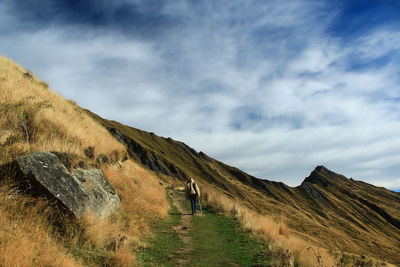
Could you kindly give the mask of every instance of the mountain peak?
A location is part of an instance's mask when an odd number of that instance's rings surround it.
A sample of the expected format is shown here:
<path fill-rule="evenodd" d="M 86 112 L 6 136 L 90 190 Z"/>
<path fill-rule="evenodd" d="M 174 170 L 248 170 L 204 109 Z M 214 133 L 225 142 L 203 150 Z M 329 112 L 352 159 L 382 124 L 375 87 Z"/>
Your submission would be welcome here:
<path fill-rule="evenodd" d="M 325 166 L 321 165 L 320 165 L 316 167 L 315 168 L 313 172 L 324 172 L 329 171 Z"/>
<path fill-rule="evenodd" d="M 320 165 L 319 165 L 311 172 L 310 176 L 306 177 L 303 183 L 307 182 L 313 184 L 321 185 L 321 186 L 325 187 L 332 184 L 336 184 L 340 182 L 348 179 L 341 175 L 331 171 L 324 166 Z"/>

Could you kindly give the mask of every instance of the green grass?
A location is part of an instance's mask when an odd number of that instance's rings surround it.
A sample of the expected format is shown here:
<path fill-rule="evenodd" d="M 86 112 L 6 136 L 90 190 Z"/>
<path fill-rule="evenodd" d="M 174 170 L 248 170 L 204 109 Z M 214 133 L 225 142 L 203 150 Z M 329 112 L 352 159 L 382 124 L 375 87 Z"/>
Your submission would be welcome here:
<path fill-rule="evenodd" d="M 179 236 L 172 228 L 180 223 L 181 217 L 178 211 L 171 203 L 171 210 L 169 218 L 164 221 L 159 221 L 154 228 L 155 234 L 153 238 L 146 240 L 152 245 L 145 250 L 137 252 L 139 265 L 148 266 L 175 266 L 179 265 L 180 260 L 185 260 L 186 266 L 270 266 L 269 261 L 267 243 L 255 240 L 248 231 L 244 231 L 234 217 L 218 214 L 213 211 L 206 208 L 203 210 L 206 216 L 193 216 L 188 234 L 191 238 L 191 242 L 187 246 L 191 249 L 184 249 L 184 245 Z M 190 210 L 190 206 L 189 201 L 185 200 L 183 204 L 186 210 Z M 182 197 L 182 193 L 176 191 L 176 194 Z"/>
<path fill-rule="evenodd" d="M 243 230 L 235 218 L 214 213 L 204 209 L 207 217 L 194 216 L 192 220 L 193 227 L 191 232 L 193 248 L 193 252 L 191 256 L 192 261 L 189 265 L 196 266 L 269 266 L 269 259 L 266 253 L 267 249 L 267 245 L 252 238 L 249 232 Z"/>
<path fill-rule="evenodd" d="M 169 197 L 171 208 L 169 217 L 165 220 L 160 220 L 156 222 L 152 230 L 153 234 L 152 237 L 146 238 L 144 241 L 148 242 L 151 245 L 145 249 L 137 251 L 138 263 L 143 266 L 173 266 L 173 264 L 169 262 L 169 257 L 176 251 L 183 247 L 183 243 L 180 238 L 178 234 L 172 228 L 180 223 L 181 217 L 176 207 L 172 205 L 171 199 Z"/>
<path fill-rule="evenodd" d="M 71 247 L 67 249 L 76 259 L 81 259 L 85 266 L 103 266 L 110 262 L 110 260 L 106 252 L 106 251 L 93 248 L 94 249 L 86 249 L 74 247 Z"/>

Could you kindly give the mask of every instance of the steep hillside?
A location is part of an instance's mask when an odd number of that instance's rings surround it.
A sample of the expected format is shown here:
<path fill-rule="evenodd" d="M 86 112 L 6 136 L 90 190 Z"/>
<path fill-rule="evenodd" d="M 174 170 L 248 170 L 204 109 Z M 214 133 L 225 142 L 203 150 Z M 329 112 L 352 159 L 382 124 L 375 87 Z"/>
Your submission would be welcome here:
<path fill-rule="evenodd" d="M 148 232 L 151 225 L 168 215 L 169 206 L 164 187 L 159 184 L 159 179 L 151 172 L 126 157 L 126 149 L 107 130 L 85 113 L 75 104 L 54 93 L 45 82 L 41 81 L 30 72 L 10 60 L 0 56 L 0 266 L 130 266 L 135 262 L 134 252 L 138 246 L 142 246 L 140 239 L 142 234 Z M 89 214 L 79 220 L 54 207 L 53 200 L 42 196 L 38 198 L 33 189 L 21 192 L 21 188 L 16 186 L 15 176 L 2 168 L 17 158 L 37 151 L 54 152 L 68 169 L 100 169 L 106 176 L 117 192 L 121 200 L 118 210 L 111 216 L 104 219 L 97 218 Z M 125 246 L 116 246 L 122 237 Z M 49 167 L 44 164 L 43 168 Z"/>
<path fill-rule="evenodd" d="M 322 166 L 318 166 L 304 181 L 300 186 L 292 188 L 282 183 L 265 180 L 254 177 L 236 168 L 229 166 L 209 157 L 205 153 L 196 151 L 183 143 L 123 125 L 117 122 L 103 119 L 87 110 L 87 112 L 94 118 L 106 127 L 114 137 L 126 146 L 130 156 L 138 162 L 161 175 L 171 176 L 183 181 L 190 177 L 195 177 L 204 185 L 208 185 L 221 192 L 230 198 L 261 214 L 269 215 L 276 218 L 285 217 L 288 225 L 297 235 L 322 247 L 370 256 L 395 263 L 400 264 L 400 194 L 362 182 L 353 180 L 330 171 Z"/>
<path fill-rule="evenodd" d="M 306 207 L 313 212 L 307 215 L 313 216 L 315 220 L 319 221 L 321 225 L 318 230 L 314 229 L 312 233 L 315 237 L 322 236 L 332 239 L 331 243 L 338 247 L 342 247 L 348 249 L 352 249 L 363 254 L 372 254 L 381 258 L 390 258 L 394 262 L 399 264 L 400 230 L 400 194 L 383 188 L 376 187 L 360 181 L 356 181 L 330 171 L 320 165 L 303 182 L 296 190 L 303 195 L 305 200 L 309 200 Z"/>
<path fill-rule="evenodd" d="M 36 150 L 64 152 L 74 157 L 74 161 L 91 158 L 91 163 L 95 164 L 97 159 L 105 156 L 111 161 L 116 161 L 124 155 L 126 149 L 110 135 L 106 130 L 84 113 L 71 101 L 66 100 L 51 90 L 46 82 L 41 81 L 31 73 L 20 66 L 5 58 L 0 56 L 0 106 L 1 110 L 0 121 L 1 130 L 0 141 L 2 148 L 0 156 L 0 164 L 9 161 L 14 158 Z"/>

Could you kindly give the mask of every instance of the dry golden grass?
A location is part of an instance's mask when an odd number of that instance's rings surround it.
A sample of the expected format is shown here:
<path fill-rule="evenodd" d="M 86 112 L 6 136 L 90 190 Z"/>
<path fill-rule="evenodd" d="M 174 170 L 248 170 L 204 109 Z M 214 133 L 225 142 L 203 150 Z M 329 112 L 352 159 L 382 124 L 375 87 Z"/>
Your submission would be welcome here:
<path fill-rule="evenodd" d="M 109 218 L 101 219 L 94 217 L 90 215 L 86 215 L 83 219 L 84 228 L 85 230 L 83 234 L 83 238 L 85 241 L 87 247 L 92 247 L 99 248 L 103 249 L 107 247 L 120 232 L 121 231 L 117 225 L 112 222 Z"/>
<path fill-rule="evenodd" d="M 85 228 L 86 228 L 85 234 L 86 238 L 91 245 L 97 247 L 105 247 L 120 234 L 128 237 L 128 244 L 136 246 L 140 244 L 139 238 L 140 234 L 148 230 L 152 222 L 158 218 L 165 218 L 169 210 L 169 205 L 166 196 L 164 187 L 160 185 L 158 178 L 132 161 L 128 160 L 119 165 L 108 166 L 103 168 L 104 172 L 119 194 L 121 201 L 121 205 L 117 213 L 110 217 L 105 219 L 101 219 L 88 215 L 84 217 Z"/>
<path fill-rule="evenodd" d="M 52 228 L 47 219 L 51 212 L 45 202 L 37 201 L 20 195 L 8 185 L 2 184 L 0 187 L 0 266 L 80 266 L 82 265 L 78 262 L 55 242 L 49 230 Z"/>
<path fill-rule="evenodd" d="M 84 149 L 91 146 L 95 148 L 95 153 L 107 155 L 111 158 L 124 156 L 125 151 L 124 147 L 109 134 L 107 130 L 84 113 L 73 103 L 64 99 L 49 89 L 45 83 L 41 82 L 34 76 L 30 79 L 24 76 L 27 71 L 10 60 L 0 56 L 0 125 L 1 129 L 0 136 L 0 141 L 3 146 L 0 164 L 14 157 L 32 151 L 57 151 L 84 156 Z"/>
<path fill-rule="evenodd" d="M 65 231 L 62 235 L 51 222 L 52 210 L 47 204 L 15 193 L 8 184 L 0 187 L 0 266 L 81 266 L 82 264 L 73 258 L 76 257 L 87 263 L 96 265 L 96 257 L 105 260 L 110 266 L 132 266 L 134 262 L 134 250 L 140 245 L 140 235 L 148 230 L 155 218 L 166 218 L 169 206 L 164 189 L 155 175 L 129 160 L 122 163 L 117 163 L 126 153 L 125 148 L 109 134 L 107 130 L 96 122 L 73 103 L 64 99 L 49 89 L 47 84 L 39 81 L 35 76 L 31 78 L 24 75 L 27 71 L 6 58 L 0 57 L 0 165 L 10 161 L 16 157 L 36 151 L 51 151 L 64 152 L 94 164 L 97 156 L 102 154 L 115 163 L 101 166 L 111 183 L 116 189 L 121 199 L 120 209 L 113 215 L 105 219 L 99 219 L 88 215 L 79 222 L 69 222 L 64 225 Z M 90 160 L 83 150 L 92 146 L 95 156 Z M 121 235 L 127 237 L 126 241 L 119 243 Z M 94 259 L 90 258 L 93 253 Z"/>
<path fill-rule="evenodd" d="M 142 167 L 132 161 L 128 160 L 128 161 L 123 162 L 121 167 L 114 166 L 110 166 L 104 169 L 105 174 L 116 189 L 121 199 L 121 204 L 120 213 L 129 216 L 129 225 L 125 220 L 124 224 L 127 225 L 127 230 L 134 235 L 148 229 L 150 220 L 151 222 L 156 218 L 164 218 L 168 215 L 169 205 L 166 196 L 164 187 L 160 183 L 158 178 L 151 172 L 142 168 Z"/>
<path fill-rule="evenodd" d="M 111 266 L 122 267 L 129 266 L 133 266 L 135 262 L 135 257 L 133 256 L 131 251 L 125 247 L 118 249 L 110 258 L 110 264 Z"/>
<path fill-rule="evenodd" d="M 160 184 L 158 178 L 149 171 L 145 170 L 134 162 L 127 160 L 120 166 L 112 166 L 104 167 L 104 171 L 121 197 L 121 206 L 115 215 L 102 219 L 87 215 L 79 222 L 79 226 L 70 223 L 63 226 L 66 230 L 64 235 L 60 235 L 51 223 L 52 210 L 46 202 L 18 194 L 10 185 L 5 184 L 0 186 L 0 266 L 32 266 L 32 264 L 40 266 L 81 266 L 65 247 L 69 247 L 80 253 L 93 253 L 90 251 L 96 251 L 102 255 L 106 255 L 106 262 L 114 266 L 132 266 L 135 260 L 134 256 L 134 250 L 141 246 L 141 235 L 147 232 L 156 218 L 165 218 L 168 213 L 169 207 L 164 188 Z M 122 236 L 126 237 L 126 241 L 120 242 Z"/>
<path fill-rule="evenodd" d="M 69 245 L 81 248 L 83 250 L 90 250 L 95 249 L 107 255 L 107 263 L 113 266 L 131 266 L 135 263 L 134 251 L 139 247 L 144 246 L 141 242 L 141 236 L 149 230 L 151 225 L 156 218 L 164 218 L 168 215 L 169 205 L 166 198 L 165 189 L 160 184 L 158 178 L 132 161 L 128 160 L 119 165 L 111 165 L 103 168 L 106 175 L 112 184 L 116 189 L 121 199 L 121 205 L 117 213 L 105 219 L 101 219 L 88 215 L 83 218 L 82 224 L 83 228 L 82 233 L 68 238 Z M 121 237 L 126 237 L 126 241 L 120 242 Z"/>
<path fill-rule="evenodd" d="M 302 266 L 333 266 L 336 262 L 326 249 L 319 248 L 309 243 L 292 233 L 285 222 L 285 217 L 281 216 L 277 219 L 267 216 L 261 215 L 253 211 L 231 199 L 209 186 L 202 184 L 201 187 L 203 197 L 207 204 L 211 206 L 214 210 L 235 216 L 241 224 L 243 228 L 251 230 L 256 238 L 260 238 L 266 241 L 270 244 L 270 249 L 272 253 L 273 260 L 272 264 L 278 266 L 283 266 L 287 254 L 292 254 L 294 261 Z"/>

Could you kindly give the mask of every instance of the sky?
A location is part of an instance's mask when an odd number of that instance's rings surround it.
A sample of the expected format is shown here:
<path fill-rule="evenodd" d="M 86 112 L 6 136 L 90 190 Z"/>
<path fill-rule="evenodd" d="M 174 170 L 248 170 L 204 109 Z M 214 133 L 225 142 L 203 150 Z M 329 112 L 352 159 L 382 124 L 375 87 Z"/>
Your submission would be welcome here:
<path fill-rule="evenodd" d="M 134 127 L 178 140 L 221 161 L 239 168 L 257 177 L 297 186 L 318 164 L 354 179 L 393 189 L 400 189 L 400 2 L 393 0 L 380 1 L 356 0 L 288 0 L 284 1 L 220 0 L 185 1 L 181 0 L 39 0 L 0 0 L 0 53 L 28 69 L 51 86 L 53 90 L 102 116 Z"/>

